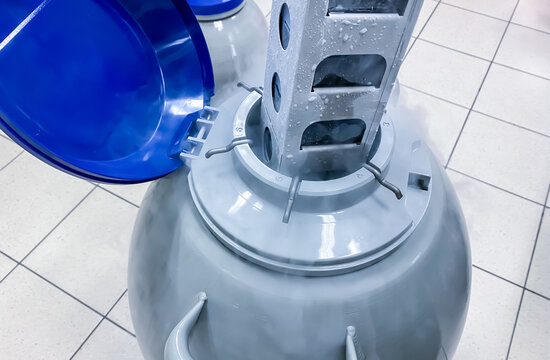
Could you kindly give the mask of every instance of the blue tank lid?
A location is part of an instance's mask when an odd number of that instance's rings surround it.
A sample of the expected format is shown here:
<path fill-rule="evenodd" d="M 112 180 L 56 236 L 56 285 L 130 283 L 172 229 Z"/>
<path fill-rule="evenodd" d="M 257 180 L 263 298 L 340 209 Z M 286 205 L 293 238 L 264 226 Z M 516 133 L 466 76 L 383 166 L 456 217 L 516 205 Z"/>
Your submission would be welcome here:
<path fill-rule="evenodd" d="M 214 84 L 212 66 L 206 43 L 196 19 L 185 0 L 0 0 L 0 13 L 3 19 L 0 23 L 0 128 L 24 148 L 42 160 L 68 173 L 96 181 L 119 183 L 137 183 L 161 177 L 181 167 L 183 163 L 179 155 L 186 145 L 186 138 L 213 94 Z"/>
<path fill-rule="evenodd" d="M 195 15 L 202 16 L 218 15 L 232 10 L 242 4 L 245 0 L 187 0 L 192 9 Z"/>

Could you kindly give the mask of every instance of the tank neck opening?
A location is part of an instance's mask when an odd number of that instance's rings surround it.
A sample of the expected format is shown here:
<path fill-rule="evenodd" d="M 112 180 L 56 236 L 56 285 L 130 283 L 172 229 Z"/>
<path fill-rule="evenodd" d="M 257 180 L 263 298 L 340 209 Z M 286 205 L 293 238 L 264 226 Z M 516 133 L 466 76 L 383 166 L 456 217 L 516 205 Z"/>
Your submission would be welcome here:
<path fill-rule="evenodd" d="M 264 164 L 274 170 L 280 172 L 274 167 L 275 162 L 273 158 L 277 155 L 274 152 L 274 136 L 268 126 L 265 125 L 261 115 L 261 101 L 259 101 L 251 107 L 246 120 L 245 130 L 247 138 L 253 141 L 250 146 L 255 156 Z M 301 180 L 312 181 L 328 181 L 342 178 L 354 173 L 362 167 L 363 163 L 359 164 L 355 163 L 344 166 L 344 170 L 322 171 L 309 171 L 300 175 Z M 381 132 L 380 126 L 372 147 L 364 162 L 370 162 L 374 157 L 379 149 L 381 142 Z M 293 177 L 293 174 L 284 174 L 282 175 Z"/>

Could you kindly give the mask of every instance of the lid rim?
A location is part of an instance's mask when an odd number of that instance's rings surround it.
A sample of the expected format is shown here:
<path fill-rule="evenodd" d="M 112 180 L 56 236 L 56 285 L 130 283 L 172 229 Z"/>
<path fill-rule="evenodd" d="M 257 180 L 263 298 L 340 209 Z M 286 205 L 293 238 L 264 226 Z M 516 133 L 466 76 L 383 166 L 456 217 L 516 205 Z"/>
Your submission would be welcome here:
<path fill-rule="evenodd" d="M 242 4 L 247 0 L 187 0 L 190 6 L 195 15 L 201 16 L 218 15 L 233 10 Z"/>
<path fill-rule="evenodd" d="M 12 76 L 0 76 L 0 93 L 7 95 L 0 98 L 0 130 L 35 157 L 59 170 L 87 180 L 106 183 L 132 184 L 150 181 L 167 175 L 183 166 L 184 162 L 170 153 L 176 137 L 187 137 L 187 132 L 197 118 L 193 115 L 208 105 L 214 92 L 214 76 L 209 52 L 198 21 L 185 0 L 147 0 L 149 4 L 127 0 L 84 0 L 74 3 L 70 0 L 47 3 L 27 26 L 0 51 L 0 63 L 4 69 L 16 69 L 15 63 L 26 64 L 26 71 L 12 71 Z M 87 21 L 105 25 L 91 28 L 82 25 L 82 16 L 88 16 Z M 58 42 L 58 49 L 51 52 L 50 41 Z M 13 2 L 12 6 L 17 10 L 20 4 Z"/>

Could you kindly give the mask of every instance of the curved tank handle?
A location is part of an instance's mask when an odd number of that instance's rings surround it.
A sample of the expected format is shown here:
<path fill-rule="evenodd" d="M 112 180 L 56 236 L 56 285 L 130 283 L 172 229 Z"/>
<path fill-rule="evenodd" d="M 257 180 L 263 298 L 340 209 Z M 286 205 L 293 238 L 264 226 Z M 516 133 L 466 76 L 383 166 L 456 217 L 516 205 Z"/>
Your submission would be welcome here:
<path fill-rule="evenodd" d="M 350 325 L 346 330 L 346 360 L 366 360 L 366 358 L 359 343 L 355 327 Z"/>
<path fill-rule="evenodd" d="M 207 296 L 205 292 L 198 293 L 198 301 L 175 327 L 169 336 L 165 345 L 164 356 L 164 360 L 193 360 L 189 350 L 189 345 L 188 341 L 190 333 L 197 321 L 207 300 Z M 364 353 L 363 353 L 357 337 L 355 327 L 349 326 L 346 330 L 346 360 L 366 360 Z"/>
<path fill-rule="evenodd" d="M 169 336 L 165 345 L 164 356 L 164 360 L 193 360 L 193 359 L 189 351 L 188 339 L 191 331 L 195 325 L 207 300 L 207 296 L 205 292 L 198 293 L 198 301 L 189 311 L 179 323 L 178 323 Z"/>

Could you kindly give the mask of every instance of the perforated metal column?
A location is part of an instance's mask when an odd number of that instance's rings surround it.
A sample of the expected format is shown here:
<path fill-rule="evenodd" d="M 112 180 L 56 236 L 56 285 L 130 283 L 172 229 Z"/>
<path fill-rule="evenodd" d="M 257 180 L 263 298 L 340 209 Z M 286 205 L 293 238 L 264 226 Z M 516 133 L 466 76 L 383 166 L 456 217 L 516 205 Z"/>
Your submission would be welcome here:
<path fill-rule="evenodd" d="M 307 176 L 310 172 L 348 170 L 355 170 L 364 162 L 375 140 L 381 118 L 392 89 L 423 1 L 421 0 L 273 0 L 263 106 L 263 120 L 266 126 L 266 139 L 272 138 L 271 161 L 272 167 L 290 176 Z"/>

